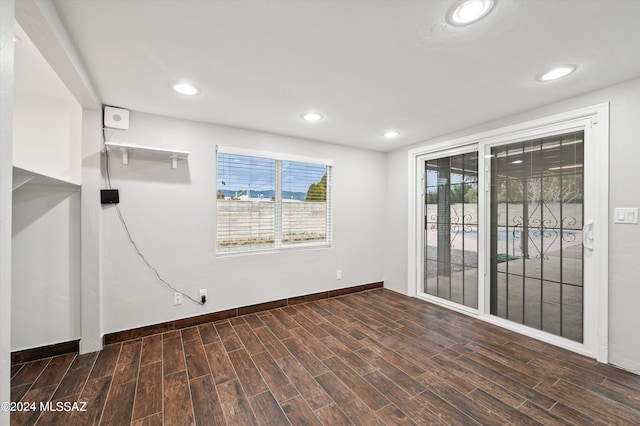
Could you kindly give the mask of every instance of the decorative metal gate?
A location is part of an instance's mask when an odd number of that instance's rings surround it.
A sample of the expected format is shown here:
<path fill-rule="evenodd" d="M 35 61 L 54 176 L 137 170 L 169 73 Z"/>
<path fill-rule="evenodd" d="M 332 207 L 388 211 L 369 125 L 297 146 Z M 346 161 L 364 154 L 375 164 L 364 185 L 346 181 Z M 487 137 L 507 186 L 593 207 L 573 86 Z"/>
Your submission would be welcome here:
<path fill-rule="evenodd" d="M 478 156 L 477 152 L 463 154 L 425 161 L 424 222 L 425 262 L 423 291 L 427 294 L 477 309 L 478 298 L 477 251 L 478 246 L 477 235 L 478 217 Z"/>
<path fill-rule="evenodd" d="M 490 313 L 494 315 L 579 342 L 583 342 L 583 248 L 582 241 L 584 188 L 583 179 L 584 149 L 584 133 L 580 131 L 491 148 L 491 225 L 490 229 L 491 255 Z"/>

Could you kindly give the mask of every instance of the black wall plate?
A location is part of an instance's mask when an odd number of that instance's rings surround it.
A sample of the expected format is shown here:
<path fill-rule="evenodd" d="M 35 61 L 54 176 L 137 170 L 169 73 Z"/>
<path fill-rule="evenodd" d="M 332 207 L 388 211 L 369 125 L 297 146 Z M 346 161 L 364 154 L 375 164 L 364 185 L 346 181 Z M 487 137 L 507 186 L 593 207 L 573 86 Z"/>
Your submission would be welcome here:
<path fill-rule="evenodd" d="M 119 203 L 119 194 L 118 189 L 105 189 L 100 191 L 101 193 L 101 204 L 115 204 Z"/>

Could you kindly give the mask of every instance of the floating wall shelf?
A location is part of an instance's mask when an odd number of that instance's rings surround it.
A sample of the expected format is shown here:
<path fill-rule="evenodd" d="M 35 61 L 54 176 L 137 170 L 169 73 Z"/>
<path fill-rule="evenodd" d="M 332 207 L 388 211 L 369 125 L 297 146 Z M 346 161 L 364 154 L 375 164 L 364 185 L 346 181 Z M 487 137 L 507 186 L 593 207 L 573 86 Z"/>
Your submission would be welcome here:
<path fill-rule="evenodd" d="M 110 150 L 120 150 L 122 154 L 122 159 L 123 165 L 127 165 L 129 160 L 129 153 L 132 151 L 137 151 L 148 154 L 164 156 L 171 159 L 171 165 L 172 169 L 177 169 L 177 159 L 187 159 L 190 153 L 188 151 L 184 151 L 135 145 L 125 143 L 107 142 L 104 145 Z"/>

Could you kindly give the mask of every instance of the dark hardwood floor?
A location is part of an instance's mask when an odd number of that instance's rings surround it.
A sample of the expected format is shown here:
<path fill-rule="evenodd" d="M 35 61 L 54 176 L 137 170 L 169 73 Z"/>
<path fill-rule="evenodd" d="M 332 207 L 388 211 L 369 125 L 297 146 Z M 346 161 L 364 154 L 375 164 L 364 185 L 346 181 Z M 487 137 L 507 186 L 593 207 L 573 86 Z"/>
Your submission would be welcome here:
<path fill-rule="evenodd" d="M 640 424 L 640 377 L 592 360 L 433 305 L 381 289 L 281 308 L 108 346 L 99 352 L 77 356 L 65 355 L 12 366 L 12 401 L 61 403 L 86 402 L 86 411 L 20 411 L 11 414 L 11 424 L 132 425 L 273 425 L 478 424 Z"/>

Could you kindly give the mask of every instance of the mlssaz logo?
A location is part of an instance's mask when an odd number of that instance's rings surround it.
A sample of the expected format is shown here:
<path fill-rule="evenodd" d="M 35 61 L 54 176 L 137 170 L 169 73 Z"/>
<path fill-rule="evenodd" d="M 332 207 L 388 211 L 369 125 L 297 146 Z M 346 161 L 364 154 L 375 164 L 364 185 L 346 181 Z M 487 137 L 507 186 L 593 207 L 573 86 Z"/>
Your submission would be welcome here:
<path fill-rule="evenodd" d="M 58 401 L 58 402 L 49 401 L 45 403 L 43 402 L 40 403 L 40 411 L 66 412 L 73 411 L 87 411 L 87 402 Z"/>

